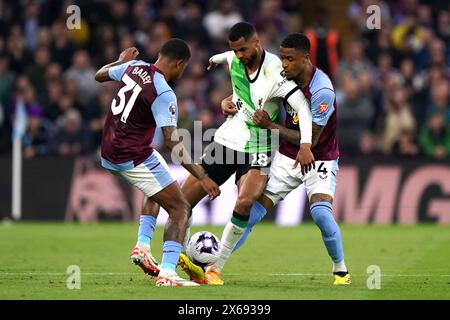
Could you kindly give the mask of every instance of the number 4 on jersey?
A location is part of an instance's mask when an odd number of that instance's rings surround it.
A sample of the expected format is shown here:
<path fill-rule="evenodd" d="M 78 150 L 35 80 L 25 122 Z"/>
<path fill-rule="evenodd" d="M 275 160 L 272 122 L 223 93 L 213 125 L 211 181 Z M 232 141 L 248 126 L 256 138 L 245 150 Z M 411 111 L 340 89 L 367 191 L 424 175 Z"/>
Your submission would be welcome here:
<path fill-rule="evenodd" d="M 118 105 L 115 97 L 113 100 L 111 106 L 112 113 L 115 115 L 122 113 L 121 120 L 122 122 L 126 123 L 128 117 L 134 105 L 134 103 L 142 89 L 142 87 L 140 86 L 125 73 L 122 80 L 125 84 L 119 91 L 117 94 L 119 101 Z M 131 90 L 134 90 L 127 103 L 126 100 L 125 93 Z"/>
<path fill-rule="evenodd" d="M 317 170 L 317 172 L 322 173 L 325 175 L 329 172 L 327 170 L 326 167 L 324 167 L 324 162 L 321 162 Z"/>
<path fill-rule="evenodd" d="M 319 177 L 322 179 L 326 179 L 327 177 L 328 171 L 326 167 L 325 166 L 325 162 L 320 162 L 319 166 L 318 167 L 317 172 L 319 173 Z"/>

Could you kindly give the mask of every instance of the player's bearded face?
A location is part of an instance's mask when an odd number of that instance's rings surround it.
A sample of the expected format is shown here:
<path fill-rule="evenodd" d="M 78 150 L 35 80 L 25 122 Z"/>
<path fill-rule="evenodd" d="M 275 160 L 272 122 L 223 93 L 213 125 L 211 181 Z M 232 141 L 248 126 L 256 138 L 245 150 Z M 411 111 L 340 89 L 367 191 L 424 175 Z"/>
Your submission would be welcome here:
<path fill-rule="evenodd" d="M 247 41 L 242 37 L 235 42 L 229 41 L 230 48 L 235 52 L 236 56 L 242 64 L 247 65 L 252 65 L 256 59 L 258 55 L 258 49 L 257 51 L 258 41 L 256 38 L 252 38 L 251 40 Z"/>
<path fill-rule="evenodd" d="M 244 65 L 252 65 L 256 59 L 258 54 L 257 50 L 255 49 L 257 48 L 253 48 L 253 52 L 251 56 L 243 61 L 241 60 Z"/>

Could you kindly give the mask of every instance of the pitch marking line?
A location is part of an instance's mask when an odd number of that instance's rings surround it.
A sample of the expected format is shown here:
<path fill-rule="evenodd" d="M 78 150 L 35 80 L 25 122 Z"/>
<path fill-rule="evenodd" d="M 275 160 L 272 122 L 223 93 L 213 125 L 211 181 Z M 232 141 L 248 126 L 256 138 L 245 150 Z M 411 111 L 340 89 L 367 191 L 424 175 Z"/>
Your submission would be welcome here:
<path fill-rule="evenodd" d="M 0 276 L 64 276 L 69 274 L 62 272 L 0 272 Z M 255 275 L 270 276 L 287 276 L 285 277 L 294 276 L 307 276 L 328 277 L 331 275 L 327 273 L 259 273 Z M 113 276 L 128 275 L 126 276 L 140 275 L 140 272 L 133 273 L 127 272 L 119 273 L 121 272 L 81 272 L 81 276 Z M 381 274 L 381 276 L 388 277 L 450 277 L 450 274 L 437 275 L 421 274 Z M 227 273 L 226 276 L 241 276 L 244 274 L 234 273 Z M 367 276 L 367 274 L 356 274 L 352 273 L 351 276 Z"/>

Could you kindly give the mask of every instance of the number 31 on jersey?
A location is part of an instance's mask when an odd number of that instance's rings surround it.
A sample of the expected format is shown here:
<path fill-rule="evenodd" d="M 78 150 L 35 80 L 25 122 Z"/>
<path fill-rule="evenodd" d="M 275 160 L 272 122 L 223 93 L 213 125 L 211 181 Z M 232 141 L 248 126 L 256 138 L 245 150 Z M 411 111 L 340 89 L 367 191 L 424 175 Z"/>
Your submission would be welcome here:
<path fill-rule="evenodd" d="M 118 91 L 116 99 L 115 97 L 111 104 L 111 108 L 113 115 L 117 115 L 122 113 L 121 120 L 125 124 L 131 111 L 138 96 L 142 89 L 142 87 L 140 86 L 125 73 L 122 80 L 126 84 Z M 125 93 L 131 90 L 133 90 L 132 94 L 127 103 Z M 117 97 L 119 99 L 119 103 L 117 105 Z"/>

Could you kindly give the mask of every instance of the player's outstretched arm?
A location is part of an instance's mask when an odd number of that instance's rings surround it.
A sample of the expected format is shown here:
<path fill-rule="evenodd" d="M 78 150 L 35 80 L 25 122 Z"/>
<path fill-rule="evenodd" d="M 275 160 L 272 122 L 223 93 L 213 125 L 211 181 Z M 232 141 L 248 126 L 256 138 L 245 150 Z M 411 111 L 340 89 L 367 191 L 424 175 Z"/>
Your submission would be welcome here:
<path fill-rule="evenodd" d="M 131 47 L 126 49 L 120 54 L 120 55 L 118 60 L 112 63 L 108 64 L 104 66 L 96 72 L 95 76 L 95 80 L 99 82 L 103 82 L 108 81 L 115 80 L 110 77 L 109 72 L 110 67 L 114 67 L 125 63 L 131 61 L 135 59 L 139 53 L 139 52 L 136 47 Z"/>
<path fill-rule="evenodd" d="M 198 164 L 193 163 L 192 159 L 182 143 L 179 138 L 176 126 L 165 126 L 161 128 L 163 133 L 164 139 L 165 144 L 171 152 L 172 160 L 179 163 L 188 171 L 195 177 L 199 180 L 202 187 L 208 194 L 210 199 L 211 200 L 219 196 L 221 192 L 219 186 L 212 180 L 208 176 L 203 167 Z"/>
<path fill-rule="evenodd" d="M 213 55 L 209 60 L 209 64 L 207 68 L 208 72 L 209 71 L 215 68 L 220 64 L 222 64 L 227 62 L 227 52 L 225 52 L 225 53 Z"/>

